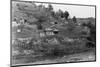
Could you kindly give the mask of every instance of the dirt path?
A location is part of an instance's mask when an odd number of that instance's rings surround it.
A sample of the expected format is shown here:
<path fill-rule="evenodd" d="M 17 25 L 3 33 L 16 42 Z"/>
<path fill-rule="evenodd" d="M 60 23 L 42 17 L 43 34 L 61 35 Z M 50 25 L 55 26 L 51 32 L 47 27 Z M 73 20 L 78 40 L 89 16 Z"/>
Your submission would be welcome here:
<path fill-rule="evenodd" d="M 29 58 L 28 60 L 24 58 L 17 60 L 14 59 L 13 62 L 13 64 L 16 64 L 14 65 L 22 63 L 21 65 L 24 64 L 22 65 L 33 64 L 40 64 L 53 63 L 67 62 L 71 62 L 84 61 L 94 61 L 95 59 L 95 52 L 93 51 L 86 51 L 88 52 L 84 52 L 75 54 L 65 55 L 65 56 L 54 59 L 50 60 L 51 59 L 47 60 L 49 59 L 45 60 L 44 60 L 33 62 L 28 62 Z M 34 58 L 31 58 L 31 61 L 33 59 L 34 61 Z"/>

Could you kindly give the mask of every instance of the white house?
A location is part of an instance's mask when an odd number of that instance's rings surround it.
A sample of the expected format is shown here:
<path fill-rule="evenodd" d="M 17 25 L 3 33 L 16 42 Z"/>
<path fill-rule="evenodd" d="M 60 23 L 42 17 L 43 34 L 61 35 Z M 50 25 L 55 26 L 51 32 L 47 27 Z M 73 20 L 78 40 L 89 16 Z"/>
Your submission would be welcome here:
<path fill-rule="evenodd" d="M 53 35 L 55 34 L 51 31 L 49 31 L 45 33 L 47 34 L 45 35 Z"/>
<path fill-rule="evenodd" d="M 17 26 L 21 25 L 16 22 L 16 21 L 12 21 L 12 27 Z"/>
<path fill-rule="evenodd" d="M 44 32 L 40 32 L 40 37 L 45 37 L 45 33 Z"/>

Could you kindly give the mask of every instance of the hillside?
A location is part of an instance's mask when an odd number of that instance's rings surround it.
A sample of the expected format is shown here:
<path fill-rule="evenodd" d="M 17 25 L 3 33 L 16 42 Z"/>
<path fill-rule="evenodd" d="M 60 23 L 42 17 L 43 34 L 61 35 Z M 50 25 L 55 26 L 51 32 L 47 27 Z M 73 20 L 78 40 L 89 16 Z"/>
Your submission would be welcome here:
<path fill-rule="evenodd" d="M 34 63 L 38 61 L 40 61 L 40 62 L 44 60 L 44 61 L 50 59 L 55 59 L 53 62 L 58 59 L 58 60 L 62 62 L 62 58 L 65 56 L 67 59 L 67 56 L 70 56 L 70 58 L 63 61 L 73 62 L 70 59 L 74 57 L 75 55 L 75 58 L 78 54 L 80 56 L 76 57 L 79 59 L 83 57 L 82 55 L 84 54 L 86 58 L 91 55 L 93 58 L 91 59 L 95 60 L 94 54 L 95 50 L 95 40 L 96 36 L 95 23 L 95 19 L 93 18 L 74 18 L 74 21 L 73 18 L 70 18 L 70 15 L 68 11 L 67 10 L 64 12 L 60 10 L 56 12 L 53 9 L 52 5 L 48 4 L 48 7 L 44 7 L 46 6 L 39 4 L 41 5 L 36 5 L 35 3 L 31 2 L 17 2 L 13 1 L 12 4 L 12 42 L 12 47 L 13 51 L 12 52 L 13 60 L 14 64 L 25 63 Z M 82 61 L 90 61 L 88 60 L 84 60 L 84 57 Z M 90 52 L 90 54 L 87 53 Z M 80 25 L 78 24 L 81 23 Z M 33 59 L 30 59 L 31 58 Z M 39 58 L 41 59 L 38 59 Z"/>

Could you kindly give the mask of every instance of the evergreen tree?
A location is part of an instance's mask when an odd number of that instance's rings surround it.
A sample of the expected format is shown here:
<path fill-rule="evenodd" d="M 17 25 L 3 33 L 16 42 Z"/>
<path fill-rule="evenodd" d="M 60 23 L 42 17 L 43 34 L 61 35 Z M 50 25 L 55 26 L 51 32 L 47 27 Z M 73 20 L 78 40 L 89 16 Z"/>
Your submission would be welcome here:
<path fill-rule="evenodd" d="M 75 16 L 72 18 L 72 19 L 74 23 L 77 23 L 77 20 Z"/>
<path fill-rule="evenodd" d="M 64 14 L 65 19 L 68 20 L 69 14 L 69 12 L 67 11 L 65 11 Z"/>
<path fill-rule="evenodd" d="M 63 12 L 60 8 L 58 12 L 60 17 L 63 18 L 64 16 Z"/>
<path fill-rule="evenodd" d="M 53 10 L 53 7 L 50 3 L 48 6 L 48 10 L 51 11 Z"/>

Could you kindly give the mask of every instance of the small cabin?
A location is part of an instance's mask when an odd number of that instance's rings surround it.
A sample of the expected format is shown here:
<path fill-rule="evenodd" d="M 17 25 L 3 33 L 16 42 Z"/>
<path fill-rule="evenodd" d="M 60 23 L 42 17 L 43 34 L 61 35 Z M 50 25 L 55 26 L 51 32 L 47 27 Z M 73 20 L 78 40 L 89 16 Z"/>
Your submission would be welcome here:
<path fill-rule="evenodd" d="M 54 35 L 58 34 L 59 30 L 58 29 L 46 28 L 45 32 L 46 30 L 46 35 Z"/>

